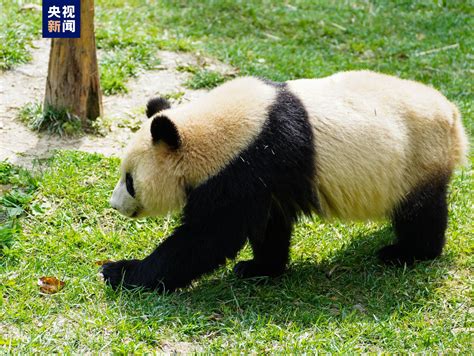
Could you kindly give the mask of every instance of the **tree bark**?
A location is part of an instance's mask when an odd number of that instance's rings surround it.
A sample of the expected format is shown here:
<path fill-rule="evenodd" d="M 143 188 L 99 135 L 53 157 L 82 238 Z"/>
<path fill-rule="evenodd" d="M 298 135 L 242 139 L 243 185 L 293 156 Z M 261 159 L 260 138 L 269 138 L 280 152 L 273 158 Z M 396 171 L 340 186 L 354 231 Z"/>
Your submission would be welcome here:
<path fill-rule="evenodd" d="M 44 105 L 45 108 L 64 109 L 79 117 L 85 127 L 90 126 L 90 121 L 102 115 L 102 104 L 96 50 L 94 28 L 94 0 L 81 0 L 81 38 L 53 38 L 51 47 Z"/>

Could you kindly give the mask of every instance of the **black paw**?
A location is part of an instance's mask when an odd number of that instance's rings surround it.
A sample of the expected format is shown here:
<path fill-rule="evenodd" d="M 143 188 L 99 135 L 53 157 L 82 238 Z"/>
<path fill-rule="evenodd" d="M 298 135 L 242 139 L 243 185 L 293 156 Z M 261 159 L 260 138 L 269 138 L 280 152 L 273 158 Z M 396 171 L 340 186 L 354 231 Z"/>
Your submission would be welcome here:
<path fill-rule="evenodd" d="M 381 261 L 386 264 L 390 265 L 401 266 L 406 265 L 411 266 L 415 261 L 415 257 L 407 248 L 402 246 L 398 244 L 392 244 L 394 245 L 389 245 L 382 248 L 378 251 L 378 256 Z"/>
<path fill-rule="evenodd" d="M 104 264 L 101 268 L 101 272 L 103 276 L 104 281 L 108 284 L 114 289 L 120 286 L 127 288 L 143 287 L 140 280 L 137 276 L 138 267 L 140 262 L 139 260 L 122 260 L 117 262 L 111 262 Z"/>
<path fill-rule="evenodd" d="M 284 273 L 286 267 L 276 267 L 260 264 L 251 259 L 246 261 L 240 261 L 235 265 L 233 270 L 236 275 L 240 278 L 267 277 L 273 277 L 278 276 Z"/>

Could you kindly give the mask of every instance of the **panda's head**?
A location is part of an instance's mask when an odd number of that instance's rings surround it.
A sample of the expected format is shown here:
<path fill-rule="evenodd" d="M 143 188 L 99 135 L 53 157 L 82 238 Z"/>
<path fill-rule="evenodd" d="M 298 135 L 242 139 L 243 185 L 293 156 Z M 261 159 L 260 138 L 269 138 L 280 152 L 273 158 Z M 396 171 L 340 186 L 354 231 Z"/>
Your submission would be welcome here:
<path fill-rule="evenodd" d="M 181 207 L 185 199 L 185 186 L 183 174 L 180 168 L 181 155 L 180 150 L 182 140 L 176 124 L 166 116 L 165 110 L 169 108 L 168 102 L 160 97 L 150 101 L 147 106 L 147 116 L 152 119 L 147 121 L 135 135 L 126 150 L 121 165 L 121 177 L 114 190 L 110 202 L 111 206 L 127 217 L 137 217 L 161 215 Z"/>

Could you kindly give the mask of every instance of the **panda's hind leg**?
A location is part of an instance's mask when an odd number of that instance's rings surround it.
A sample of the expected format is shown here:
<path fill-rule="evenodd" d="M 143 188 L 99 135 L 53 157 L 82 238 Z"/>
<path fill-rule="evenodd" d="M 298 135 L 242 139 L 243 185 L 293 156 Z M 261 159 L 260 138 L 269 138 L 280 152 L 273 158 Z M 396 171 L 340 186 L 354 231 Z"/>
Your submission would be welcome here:
<path fill-rule="evenodd" d="M 264 234 L 256 234 L 253 236 L 249 236 L 249 240 L 252 247 L 254 258 L 250 260 L 238 262 L 234 268 L 236 275 L 241 278 L 248 278 L 264 276 L 268 276 L 272 277 L 280 275 L 285 271 L 289 257 L 290 242 L 294 218 L 290 217 L 286 214 L 274 203 L 273 203 L 269 213 L 269 217 Z"/>
<path fill-rule="evenodd" d="M 385 263 L 401 265 L 405 264 L 409 265 L 414 263 L 417 260 L 428 260 L 436 258 L 441 254 L 445 241 L 445 233 L 447 226 L 448 213 L 447 198 L 447 187 L 449 180 L 449 174 L 434 180 L 412 191 L 394 212 L 392 218 L 392 223 L 397 239 L 396 243 L 382 248 L 378 254 L 380 259 Z"/>

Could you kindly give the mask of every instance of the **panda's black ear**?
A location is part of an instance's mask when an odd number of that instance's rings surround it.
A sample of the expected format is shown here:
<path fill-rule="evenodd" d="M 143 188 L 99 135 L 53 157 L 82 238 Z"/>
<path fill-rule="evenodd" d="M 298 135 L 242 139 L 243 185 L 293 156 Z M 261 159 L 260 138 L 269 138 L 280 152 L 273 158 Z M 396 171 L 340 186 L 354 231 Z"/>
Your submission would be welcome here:
<path fill-rule="evenodd" d="M 175 124 L 166 116 L 161 115 L 154 118 L 151 124 L 151 134 L 153 141 L 153 143 L 157 144 L 160 142 L 164 142 L 173 149 L 178 149 L 181 145 L 181 138 L 177 128 Z"/>
<path fill-rule="evenodd" d="M 154 98 L 149 100 L 147 104 L 146 110 L 146 114 L 148 118 L 152 117 L 155 114 L 159 112 L 170 108 L 171 106 L 167 99 L 166 99 L 162 97 L 156 97 Z"/>

